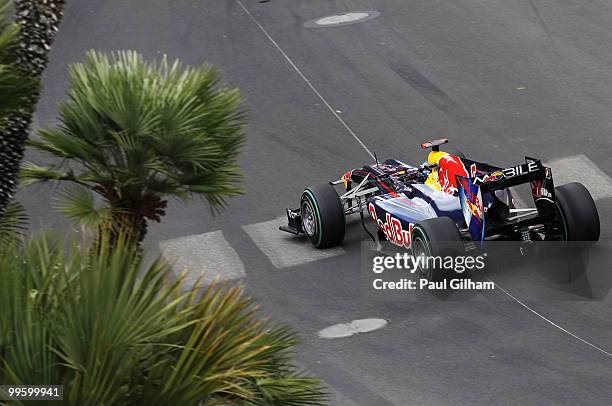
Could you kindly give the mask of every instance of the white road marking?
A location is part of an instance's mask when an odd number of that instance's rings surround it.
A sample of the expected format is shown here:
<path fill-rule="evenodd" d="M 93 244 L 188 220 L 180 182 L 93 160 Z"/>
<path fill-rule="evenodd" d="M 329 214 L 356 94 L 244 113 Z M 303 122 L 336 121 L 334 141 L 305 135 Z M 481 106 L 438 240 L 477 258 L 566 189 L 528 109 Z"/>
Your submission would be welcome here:
<path fill-rule="evenodd" d="M 556 187 L 571 182 L 579 182 L 585 185 L 595 200 L 612 197 L 612 179 L 587 157 L 583 154 L 557 159 L 544 164 L 552 169 L 553 180 Z"/>
<path fill-rule="evenodd" d="M 545 166 L 550 167 L 553 173 L 553 180 L 556 186 L 571 182 L 577 181 L 583 183 L 591 193 L 594 199 L 599 199 L 612 197 L 612 179 L 587 157 L 583 154 L 554 160 L 545 164 Z M 487 277 L 489 281 L 493 282 L 498 289 L 524 308 L 557 329 L 577 340 L 612 358 L 612 353 L 611 353 L 566 329 L 533 309 Z"/>
<path fill-rule="evenodd" d="M 579 182 L 585 185 L 595 200 L 612 197 L 612 179 L 604 172 L 592 161 L 582 154 L 556 159 L 543 164 L 552 169 L 554 183 L 556 187 L 571 182 Z M 530 195 L 527 203 L 515 189 L 514 196 L 517 207 L 535 207 Z"/>
<path fill-rule="evenodd" d="M 313 28 L 324 27 L 331 27 L 340 26 L 367 21 L 377 17 L 381 14 L 376 11 L 360 11 L 358 12 L 350 12 L 340 13 L 308 21 L 304 23 L 305 27 Z"/>
<path fill-rule="evenodd" d="M 530 207 L 520 196 L 516 195 L 513 196 L 513 197 L 515 204 L 517 208 L 528 208 Z M 532 201 L 531 206 L 532 207 L 536 206 L 535 205 Z"/>
<path fill-rule="evenodd" d="M 374 318 L 362 319 L 356 320 L 346 323 L 335 324 L 319 331 L 318 334 L 319 338 L 329 339 L 349 337 L 356 334 L 370 332 L 384 327 L 388 324 L 387 320 Z"/>
<path fill-rule="evenodd" d="M 283 57 L 301 78 L 329 110 L 332 114 L 343 126 L 370 156 L 372 159 L 376 159 L 374 155 L 366 146 L 351 128 L 340 116 L 337 112 L 323 96 L 288 55 L 271 36 L 268 32 L 251 13 L 244 5 L 241 0 L 235 0 L 254 23 L 273 45 L 281 54 Z"/>
<path fill-rule="evenodd" d="M 578 181 L 584 184 L 592 194 L 595 199 L 603 198 L 612 196 L 612 182 L 609 176 L 601 171 L 592 161 L 583 155 L 565 158 L 552 161 L 549 165 L 553 170 L 553 177 L 557 185 L 574 181 Z M 240 0 L 235 0 L 239 5 L 283 56 L 292 67 L 326 106 L 335 117 L 365 150 L 374 159 L 374 155 L 370 151 L 354 132 L 323 97 L 310 81 L 301 71 L 270 35 L 265 29 L 249 11 Z M 612 354 L 579 337 L 543 316 L 531 308 L 497 285 L 499 289 L 519 304 L 531 312 L 555 327 L 576 339 L 607 355 L 612 357 Z M 584 169 L 594 171 L 585 174 Z M 556 171 L 555 168 L 563 168 Z"/>
<path fill-rule="evenodd" d="M 536 311 L 514 296 L 504 289 L 498 284 L 491 280 L 491 279 L 487 277 L 485 278 L 494 283 L 497 288 L 520 305 L 532 313 L 548 323 L 566 334 L 583 343 L 597 350 L 610 357 L 612 357 L 612 353 L 611 353 L 584 339 L 580 337 L 544 316 Z"/>
<path fill-rule="evenodd" d="M 531 200 L 531 206 L 527 204 L 523 198 L 521 196 L 518 189 L 514 188 L 511 188 L 512 196 L 513 199 L 516 207 L 518 208 L 522 208 L 535 207 L 533 200 Z"/>
<path fill-rule="evenodd" d="M 316 20 L 316 24 L 324 26 L 329 25 L 334 25 L 343 24 L 351 22 L 355 22 L 369 17 L 370 14 L 363 12 L 355 12 L 353 13 L 343 13 L 329 16 L 321 18 Z"/>
<path fill-rule="evenodd" d="M 340 255 L 345 253 L 344 249 L 338 247 L 327 249 L 316 249 L 312 245 L 304 236 L 299 237 L 279 230 L 279 225 L 286 225 L 286 217 L 282 217 L 274 220 L 243 226 L 244 231 L 249 235 L 255 244 L 269 259 L 274 266 L 280 269 L 307 263 Z"/>
<path fill-rule="evenodd" d="M 216 231 L 203 234 L 187 236 L 159 242 L 163 258 L 172 263 L 174 271 L 178 274 L 185 272 L 185 281 L 187 285 L 192 286 L 200 276 L 204 284 L 209 284 L 215 280 L 223 281 L 239 279 L 246 277 L 244 266 L 238 255 L 224 237 L 222 231 Z"/>

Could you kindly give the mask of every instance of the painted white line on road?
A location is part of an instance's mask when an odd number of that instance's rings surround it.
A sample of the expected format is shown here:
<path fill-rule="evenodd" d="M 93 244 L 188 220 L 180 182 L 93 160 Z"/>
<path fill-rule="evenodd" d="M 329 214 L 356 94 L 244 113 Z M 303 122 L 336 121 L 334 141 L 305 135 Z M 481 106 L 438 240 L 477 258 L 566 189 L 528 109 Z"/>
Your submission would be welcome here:
<path fill-rule="evenodd" d="M 384 319 L 371 318 L 369 319 L 364 319 L 354 320 L 350 322 L 333 325 L 319 331 L 318 334 L 319 338 L 329 339 L 349 337 L 356 334 L 370 332 L 385 327 L 388 322 Z"/>
<path fill-rule="evenodd" d="M 216 279 L 220 281 L 234 280 L 246 277 L 244 266 L 237 253 L 224 238 L 222 231 L 216 231 L 198 235 L 192 235 L 159 242 L 163 258 L 172 263 L 174 271 L 178 274 L 185 272 L 185 281 L 187 285 L 192 286 L 200 276 L 204 284 L 209 284 Z"/>
<path fill-rule="evenodd" d="M 313 28 L 324 27 L 336 27 L 370 20 L 379 16 L 381 14 L 376 11 L 363 11 L 359 12 L 345 12 L 311 20 L 304 23 L 305 27 Z"/>
<path fill-rule="evenodd" d="M 281 54 L 283 57 L 301 78 L 329 110 L 332 114 L 343 126 L 370 156 L 372 159 L 376 159 L 374 155 L 367 147 L 346 122 L 341 118 L 336 109 L 333 108 L 301 70 L 273 38 L 263 26 L 244 5 L 241 0 L 235 0 L 239 5 L 266 37 Z"/>
<path fill-rule="evenodd" d="M 530 307 L 526 304 L 501 287 L 501 286 L 490 279 L 489 277 L 485 276 L 485 278 L 494 283 L 497 288 L 524 308 L 543 320 L 564 333 L 581 342 L 606 355 L 612 358 L 612 353 L 611 353 L 592 343 L 582 338 L 549 319 Z"/>
<path fill-rule="evenodd" d="M 512 195 L 516 208 L 526 208 L 530 207 L 521 196 L 519 192 L 521 192 L 519 190 L 511 188 Z M 532 199 L 531 203 L 531 207 L 535 206 Z"/>
<path fill-rule="evenodd" d="M 562 158 L 551 161 L 544 164 L 552 169 L 553 180 L 556 187 L 571 182 L 580 182 L 587 188 L 595 200 L 612 197 L 612 179 L 587 157 L 583 154 L 579 155 Z"/>
<path fill-rule="evenodd" d="M 270 221 L 243 226 L 244 231 L 249 235 L 255 244 L 269 259 L 274 266 L 280 269 L 303 264 L 344 254 L 346 252 L 340 247 L 325 249 L 316 249 L 312 245 L 304 236 L 299 237 L 279 230 L 279 225 L 286 225 L 287 220 L 285 216 Z"/>
<path fill-rule="evenodd" d="M 370 16 L 370 14 L 366 12 L 355 12 L 351 13 L 342 13 L 320 18 L 316 20 L 316 24 L 324 26 L 327 25 L 335 25 L 344 24 L 357 21 L 362 20 Z"/>
<path fill-rule="evenodd" d="M 551 168 L 553 173 L 553 178 L 555 186 L 559 186 L 571 182 L 579 182 L 585 185 L 595 200 L 612 197 L 612 179 L 604 172 L 592 161 L 582 154 L 556 159 L 543 164 Z M 527 189 L 520 191 L 516 189 L 513 196 L 518 208 L 535 207 L 531 196 L 527 196 Z"/>

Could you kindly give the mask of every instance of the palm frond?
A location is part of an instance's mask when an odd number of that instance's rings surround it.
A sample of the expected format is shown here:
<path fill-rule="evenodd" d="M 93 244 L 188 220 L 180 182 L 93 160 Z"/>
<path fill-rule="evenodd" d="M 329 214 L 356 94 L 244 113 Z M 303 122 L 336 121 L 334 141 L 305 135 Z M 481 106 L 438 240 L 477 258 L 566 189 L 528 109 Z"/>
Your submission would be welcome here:
<path fill-rule="evenodd" d="M 64 174 L 72 174 L 72 179 L 60 174 L 57 168 L 47 168 L 55 173 L 45 172 L 40 168 L 26 167 L 22 174 L 30 182 L 45 180 L 79 180 L 111 202 L 122 198 L 121 206 L 140 214 L 143 202 L 158 204 L 173 196 L 185 199 L 195 196 L 203 196 L 215 213 L 225 207 L 227 199 L 243 193 L 241 173 L 236 161 L 244 141 L 245 118 L 240 106 L 241 100 L 239 91 L 222 86 L 217 70 L 208 65 L 197 67 L 185 66 L 178 61 L 170 62 L 165 56 L 160 62 L 147 62 L 137 52 L 127 51 L 106 54 L 92 51 L 87 54 L 86 62 L 70 66 L 70 88 L 67 100 L 60 104 L 59 126 L 40 130 L 40 139 L 29 143 L 33 148 L 62 159 Z M 160 217 L 156 214 L 146 218 L 157 221 Z M 161 206 L 146 212 L 157 213 Z"/>
<path fill-rule="evenodd" d="M 79 182 L 78 180 L 70 170 L 66 171 L 62 171 L 47 167 L 40 166 L 30 162 L 26 162 L 22 164 L 20 173 L 21 183 L 22 186 L 28 186 L 38 182 L 53 181 L 59 181 L 61 180 L 75 182 Z"/>
<path fill-rule="evenodd" d="M 6 114 L 0 118 L 0 135 L 3 153 L 2 172 L 0 176 L 0 218 L 16 191 L 19 167 L 25 151 L 25 143 L 30 134 L 29 128 L 40 94 L 40 84 L 42 73 L 47 65 L 49 52 L 62 18 L 65 0 L 21 1 L 10 2 L 4 0 L 0 2 L 0 64 L 2 68 L 1 92 L 3 96 L 0 114 Z M 16 7 L 9 17 L 9 4 Z"/>
<path fill-rule="evenodd" d="M 20 241 L 24 236 L 27 229 L 28 222 L 28 218 L 23 207 L 20 203 L 13 201 L 7 206 L 4 217 L 0 218 L 0 253 L 4 249 L 2 248 Z"/>
<path fill-rule="evenodd" d="M 325 389 L 320 380 L 313 378 L 296 375 L 289 377 L 285 377 L 276 379 L 272 378 L 267 378 L 256 380 L 255 385 L 260 394 L 260 398 L 253 402 L 246 402 L 254 406 L 263 404 L 273 406 L 301 406 L 306 404 L 313 405 L 326 405 L 330 397 L 326 394 Z"/>
<path fill-rule="evenodd" d="M 4 57 L 0 59 L 4 63 L 8 62 L 5 58 L 7 56 L 5 52 L 7 48 L 16 38 L 19 32 L 19 26 L 10 20 L 9 16 L 11 9 L 11 2 L 7 0 L 0 0 L 0 55 Z"/>
<path fill-rule="evenodd" d="M 79 247 L 75 237 L 61 238 L 46 234 L 32 240 L 20 249 L 12 245 L 10 254 L 0 257 L 0 349 L 3 356 L 0 366 L 0 381 L 6 384 L 65 384 L 64 400 L 66 404 L 180 405 L 223 404 L 248 405 L 321 405 L 325 399 L 321 384 L 317 379 L 301 375 L 292 364 L 292 348 L 297 339 L 292 332 L 259 318 L 255 303 L 244 295 L 242 286 L 228 287 L 221 285 L 185 287 L 181 278 L 171 281 L 169 265 L 159 260 L 144 265 L 143 257 L 124 235 L 102 234 L 94 251 L 88 246 Z"/>
<path fill-rule="evenodd" d="M 0 65 L 0 93 L 2 96 L 0 99 L 0 116 L 4 118 L 8 113 L 17 109 L 24 103 L 36 87 L 36 81 L 19 74 L 18 71 L 9 65 Z"/>
<path fill-rule="evenodd" d="M 105 224 L 110 223 L 113 209 L 106 201 L 96 205 L 94 194 L 89 190 L 81 186 L 73 185 L 73 186 L 64 188 L 54 200 L 52 205 L 56 210 L 70 220 L 88 229 L 95 230 Z"/>
<path fill-rule="evenodd" d="M 4 118 L 9 113 L 18 109 L 27 103 L 28 97 L 38 88 L 38 83 L 35 79 L 25 75 L 16 67 L 14 52 L 10 52 L 10 46 L 14 44 L 18 37 L 19 31 L 19 26 L 8 18 L 8 14 L 10 9 L 10 2 L 3 0 L 0 3 L 0 93 L 2 96 L 0 99 L 0 118 Z"/>

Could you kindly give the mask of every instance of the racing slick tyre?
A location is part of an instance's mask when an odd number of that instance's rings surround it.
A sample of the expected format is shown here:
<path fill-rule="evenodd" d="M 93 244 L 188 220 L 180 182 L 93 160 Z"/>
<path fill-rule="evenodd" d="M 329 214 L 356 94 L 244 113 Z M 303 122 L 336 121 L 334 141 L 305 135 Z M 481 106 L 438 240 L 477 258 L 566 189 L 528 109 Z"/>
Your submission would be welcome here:
<path fill-rule="evenodd" d="M 328 184 L 312 186 L 305 189 L 302 195 L 300 204 L 303 230 L 313 245 L 317 248 L 328 248 L 337 246 L 342 243 L 345 233 L 345 217 L 344 210 L 338 195 L 332 186 Z"/>
<path fill-rule="evenodd" d="M 454 221 L 448 217 L 438 217 L 421 221 L 414 225 L 411 236 L 411 240 L 412 254 L 416 257 L 423 256 L 430 259 L 426 264 L 421 263 L 418 270 L 421 274 L 421 276 L 431 281 L 440 281 L 449 276 L 458 276 L 452 269 L 444 269 L 443 263 L 447 256 L 454 258 L 460 255 L 463 255 L 465 251 L 463 242 L 458 229 Z"/>
<path fill-rule="evenodd" d="M 555 194 L 557 209 L 560 219 L 560 225 L 563 240 L 568 241 L 598 241 L 600 234 L 600 224 L 598 212 L 592 197 L 586 187 L 580 183 L 576 182 L 572 182 L 555 188 Z"/>

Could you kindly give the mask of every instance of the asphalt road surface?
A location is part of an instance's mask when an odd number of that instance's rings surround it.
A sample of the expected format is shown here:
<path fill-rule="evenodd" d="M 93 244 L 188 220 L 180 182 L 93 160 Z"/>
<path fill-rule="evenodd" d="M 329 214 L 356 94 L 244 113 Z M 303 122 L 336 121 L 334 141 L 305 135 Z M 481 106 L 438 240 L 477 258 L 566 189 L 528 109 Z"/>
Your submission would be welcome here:
<path fill-rule="evenodd" d="M 263 2 L 248 0 L 71 0 L 54 48 L 35 125 L 52 124 L 66 88 L 67 64 L 81 60 L 87 50 L 135 49 L 151 59 L 165 53 L 188 64 L 213 63 L 223 72 L 226 83 L 241 88 L 249 118 L 248 140 L 241 158 L 248 194 L 232 200 L 229 209 L 213 219 L 204 203 L 172 204 L 162 224 L 152 226 L 147 242 L 151 250 L 190 235 L 183 261 L 198 264 L 198 255 L 228 253 L 231 259 L 216 265 L 245 278 L 249 291 L 263 303 L 266 314 L 294 326 L 304 340 L 298 353 L 300 365 L 323 378 L 332 387 L 333 405 L 481 404 L 609 404 L 612 397 L 612 296 L 553 301 L 523 299 L 520 292 L 498 289 L 462 300 L 446 300 L 432 295 L 418 301 L 376 302 L 359 296 L 360 242 L 365 238 L 356 222 L 351 225 L 343 248 L 323 255 L 297 240 L 279 239 L 275 221 L 288 205 L 294 207 L 304 186 L 335 179 L 347 170 L 371 162 L 370 150 L 380 158 L 395 157 L 407 162 L 421 163 L 426 155 L 417 147 L 423 140 L 444 137 L 471 157 L 504 165 L 520 162 L 525 154 L 556 163 L 556 179 L 583 180 L 596 193 L 604 240 L 612 236 L 612 149 L 612 3 L 601 0 L 568 1 L 564 0 L 355 0 L 274 0 Z M 50 209 L 51 188 L 44 186 L 20 192 L 34 225 L 58 226 L 65 223 Z M 332 324 L 373 317 L 389 320 L 387 327 L 365 334 L 331 340 L 318 339 L 317 331 Z M 381 16 L 364 22 L 334 27 L 307 28 L 303 23 L 317 18 L 348 11 L 378 11 Z M 27 159 L 45 161 L 30 152 Z M 265 243 L 273 239 L 283 246 Z"/>

